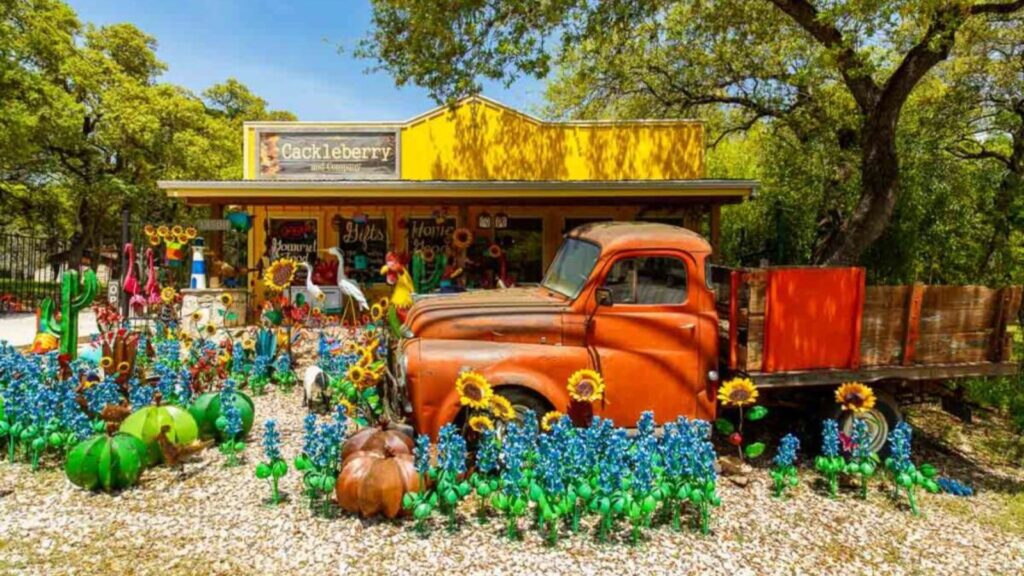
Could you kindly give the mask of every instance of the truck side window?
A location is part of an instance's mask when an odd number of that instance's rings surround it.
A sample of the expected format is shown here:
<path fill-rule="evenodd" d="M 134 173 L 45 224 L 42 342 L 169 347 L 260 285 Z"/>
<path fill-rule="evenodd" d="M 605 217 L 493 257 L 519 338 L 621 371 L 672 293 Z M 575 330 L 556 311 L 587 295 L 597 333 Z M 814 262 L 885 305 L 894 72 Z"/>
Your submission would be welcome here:
<path fill-rule="evenodd" d="M 620 259 L 613 264 L 605 279 L 604 287 L 611 291 L 613 304 L 641 304 L 646 305 L 669 304 L 682 304 L 687 299 L 687 272 L 685 262 L 678 258 L 657 256 L 659 257 L 637 257 Z"/>

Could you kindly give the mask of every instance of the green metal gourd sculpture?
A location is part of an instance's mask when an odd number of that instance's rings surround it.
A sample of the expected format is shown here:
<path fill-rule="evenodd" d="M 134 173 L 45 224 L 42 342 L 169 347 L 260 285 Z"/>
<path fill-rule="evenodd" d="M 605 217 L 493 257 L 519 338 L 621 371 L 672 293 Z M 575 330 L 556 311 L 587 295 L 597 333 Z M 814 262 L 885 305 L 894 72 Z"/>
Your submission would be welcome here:
<path fill-rule="evenodd" d="M 220 392 L 210 392 L 200 395 L 188 409 L 198 425 L 200 437 L 206 439 L 215 437 L 221 440 L 225 440 L 223 431 L 217 429 L 215 424 L 222 412 Z M 253 425 L 255 413 L 253 400 L 247 395 L 236 391 L 233 396 L 235 404 L 238 408 L 242 419 L 242 436 L 247 436 Z"/>
<path fill-rule="evenodd" d="M 77 358 L 79 322 L 79 313 L 92 303 L 98 291 L 98 282 L 94 271 L 87 269 L 82 275 L 82 281 L 79 283 L 79 273 L 74 270 L 65 271 L 62 276 L 60 310 L 60 321 L 54 316 L 54 304 L 50 298 L 46 298 L 41 304 L 40 324 L 44 325 L 48 331 L 59 336 L 60 342 L 59 349 L 61 354 L 73 359 Z"/>
<path fill-rule="evenodd" d="M 88 490 L 101 489 L 107 492 L 129 487 L 136 483 L 146 463 L 147 451 L 145 444 L 136 437 L 121 432 L 110 435 L 100 434 L 92 437 L 78 444 L 69 452 L 65 466 L 65 472 L 72 483 Z"/>

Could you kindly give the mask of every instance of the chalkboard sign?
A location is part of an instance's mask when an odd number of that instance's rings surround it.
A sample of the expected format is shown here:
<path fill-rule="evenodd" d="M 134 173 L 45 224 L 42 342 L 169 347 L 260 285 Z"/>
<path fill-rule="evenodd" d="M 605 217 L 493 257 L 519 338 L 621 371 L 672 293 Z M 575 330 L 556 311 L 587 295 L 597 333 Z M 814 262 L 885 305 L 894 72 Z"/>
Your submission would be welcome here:
<path fill-rule="evenodd" d="M 344 253 L 348 274 L 361 282 L 382 282 L 383 278 L 379 273 L 388 251 L 387 224 L 386 218 L 366 218 L 354 219 L 337 216 L 332 222 L 339 234 L 339 247 Z"/>
<path fill-rule="evenodd" d="M 446 218 L 439 224 L 436 218 L 413 218 L 408 220 L 408 243 L 407 250 L 411 254 L 426 247 L 432 247 L 437 254 L 443 253 L 446 247 L 451 243 L 452 235 L 456 227 L 456 220 L 452 218 Z"/>
<path fill-rule="evenodd" d="M 271 260 L 286 257 L 292 258 L 300 262 L 313 260 L 318 248 L 318 220 L 314 218 L 269 218 L 268 243 L 269 253 Z"/>

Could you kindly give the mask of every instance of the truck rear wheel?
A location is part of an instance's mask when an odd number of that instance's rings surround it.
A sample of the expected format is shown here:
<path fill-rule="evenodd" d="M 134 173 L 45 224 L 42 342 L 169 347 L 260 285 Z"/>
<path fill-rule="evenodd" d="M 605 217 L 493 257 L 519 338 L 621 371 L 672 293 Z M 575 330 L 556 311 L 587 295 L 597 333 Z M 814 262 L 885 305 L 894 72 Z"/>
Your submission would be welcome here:
<path fill-rule="evenodd" d="M 888 452 L 887 439 L 889 433 L 903 418 L 898 402 L 892 395 L 885 392 L 876 391 L 876 403 L 874 407 L 861 415 L 859 417 L 867 423 L 871 451 L 883 455 Z M 837 408 L 833 413 L 832 417 L 838 420 L 839 428 L 842 432 L 848 435 L 852 434 L 853 424 L 853 418 L 852 414 Z"/>

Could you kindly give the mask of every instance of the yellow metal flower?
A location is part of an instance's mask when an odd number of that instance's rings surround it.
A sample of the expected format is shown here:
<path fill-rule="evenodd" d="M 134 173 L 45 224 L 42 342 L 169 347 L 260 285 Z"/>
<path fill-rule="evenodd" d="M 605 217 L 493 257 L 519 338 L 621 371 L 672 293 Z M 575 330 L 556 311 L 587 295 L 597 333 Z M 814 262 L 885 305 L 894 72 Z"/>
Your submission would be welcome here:
<path fill-rule="evenodd" d="M 557 411 L 548 411 L 542 418 L 540 424 L 543 431 L 550 431 L 553 427 L 555 423 L 561 419 L 565 415 L 561 412 Z"/>
<path fill-rule="evenodd" d="M 179 237 L 184 235 L 184 230 L 182 226 L 178 225 L 174 225 L 171 229 L 171 234 L 176 237 Z"/>
<path fill-rule="evenodd" d="M 193 239 L 198 236 L 198 232 L 196 228 L 192 227 L 189 227 L 184 230 L 184 235 L 189 239 Z"/>
<path fill-rule="evenodd" d="M 161 238 L 167 238 L 170 234 L 170 230 L 167 225 L 162 225 L 157 228 L 157 235 Z"/>
<path fill-rule="evenodd" d="M 218 357 L 219 364 L 223 366 L 228 364 L 231 360 L 231 355 L 226 352 L 221 352 Z"/>
<path fill-rule="evenodd" d="M 172 286 L 167 286 L 162 289 L 160 293 L 161 299 L 165 304 L 172 304 L 175 300 L 177 296 L 176 290 Z"/>
<path fill-rule="evenodd" d="M 342 352 L 346 354 L 350 354 L 357 353 L 359 349 L 358 346 L 354 340 L 347 340 L 342 347 Z"/>
<path fill-rule="evenodd" d="M 491 396 L 489 407 L 492 415 L 503 421 L 510 421 L 516 419 L 516 413 L 510 402 L 505 397 L 495 394 Z"/>
<path fill-rule="evenodd" d="M 161 242 L 161 238 L 158 236 L 154 234 L 155 235 L 148 236 L 147 238 L 149 245 L 156 247 L 157 245 L 158 247 Z"/>
<path fill-rule="evenodd" d="M 197 322 L 201 321 L 203 316 L 201 311 L 199 310 L 195 310 L 191 315 L 191 319 L 193 322 Z"/>
<path fill-rule="evenodd" d="M 491 385 L 483 375 L 473 371 L 467 371 L 460 374 L 454 385 L 459 396 L 460 404 L 466 406 L 473 408 L 482 409 L 487 407 L 489 402 L 493 395 L 493 391 Z"/>
<path fill-rule="evenodd" d="M 876 397 L 872 389 L 868 386 L 858 382 L 849 382 L 843 384 L 836 390 L 835 395 L 836 402 L 840 404 L 844 410 L 850 411 L 856 414 L 865 412 L 873 408 L 876 403 Z"/>
<path fill-rule="evenodd" d="M 183 233 L 175 237 L 177 241 L 181 244 L 186 244 L 188 243 L 190 239 Z"/>
<path fill-rule="evenodd" d="M 483 432 L 486 430 L 494 430 L 494 423 L 492 419 L 485 415 L 477 415 L 471 417 L 468 422 L 470 428 L 477 432 Z"/>
<path fill-rule="evenodd" d="M 358 364 L 354 364 L 349 367 L 346 374 L 348 379 L 352 382 L 356 384 L 362 383 L 366 379 L 367 373 L 365 369 Z"/>
<path fill-rule="evenodd" d="M 212 323 L 207 323 L 204 328 L 204 334 L 208 337 L 212 337 L 216 335 L 217 331 L 217 327 Z"/>
<path fill-rule="evenodd" d="M 242 340 L 242 348 L 247 351 L 251 351 L 255 350 L 256 344 L 255 340 L 251 338 L 246 338 Z"/>
<path fill-rule="evenodd" d="M 383 309 L 379 304 L 375 304 L 371 307 L 370 316 L 373 321 L 381 320 L 380 319 L 383 315 Z"/>
<path fill-rule="evenodd" d="M 570 397 L 574 400 L 581 402 L 594 402 L 601 399 L 604 393 L 605 384 L 600 373 L 594 370 L 588 369 L 583 369 L 575 372 L 568 380 L 567 386 Z"/>
<path fill-rule="evenodd" d="M 378 302 L 379 307 L 380 306 L 382 310 L 386 310 L 390 305 L 390 300 L 387 296 L 383 296 Z"/>
<path fill-rule="evenodd" d="M 100 361 L 100 367 L 106 370 L 110 369 L 114 365 L 114 361 L 112 357 L 108 356 L 103 356 Z"/>
<path fill-rule="evenodd" d="M 155 236 L 157 233 L 155 226 L 151 224 L 146 224 L 143 229 L 144 234 L 148 236 Z"/>
<path fill-rule="evenodd" d="M 221 304 L 225 307 L 230 307 L 234 302 L 234 297 L 229 293 L 226 292 L 221 294 L 218 298 Z"/>
<path fill-rule="evenodd" d="M 267 287 L 274 291 L 280 292 L 286 289 L 293 281 L 298 265 L 295 260 L 288 258 L 282 258 L 274 261 L 266 271 L 264 275 L 264 280 Z"/>
<path fill-rule="evenodd" d="M 758 397 L 758 392 L 756 387 L 750 379 L 744 378 L 734 378 L 724 383 L 720 388 L 718 394 L 718 398 L 723 404 L 740 407 L 755 403 Z"/>
<path fill-rule="evenodd" d="M 343 398 L 338 401 L 338 405 L 345 407 L 345 415 L 348 417 L 354 417 L 356 414 L 356 407 L 351 402 Z"/>
<path fill-rule="evenodd" d="M 121 361 L 118 365 L 116 370 L 120 373 L 126 373 L 128 372 L 130 368 L 130 364 L 126 361 Z"/>
<path fill-rule="evenodd" d="M 361 348 L 358 353 L 359 353 L 360 357 L 357 363 L 362 366 L 365 367 L 369 366 L 374 360 L 374 354 L 373 349 L 368 346 L 367 347 Z"/>
<path fill-rule="evenodd" d="M 459 250 L 467 248 L 472 244 L 473 238 L 472 232 L 467 228 L 460 228 L 453 231 L 452 241 L 452 245 Z"/>

